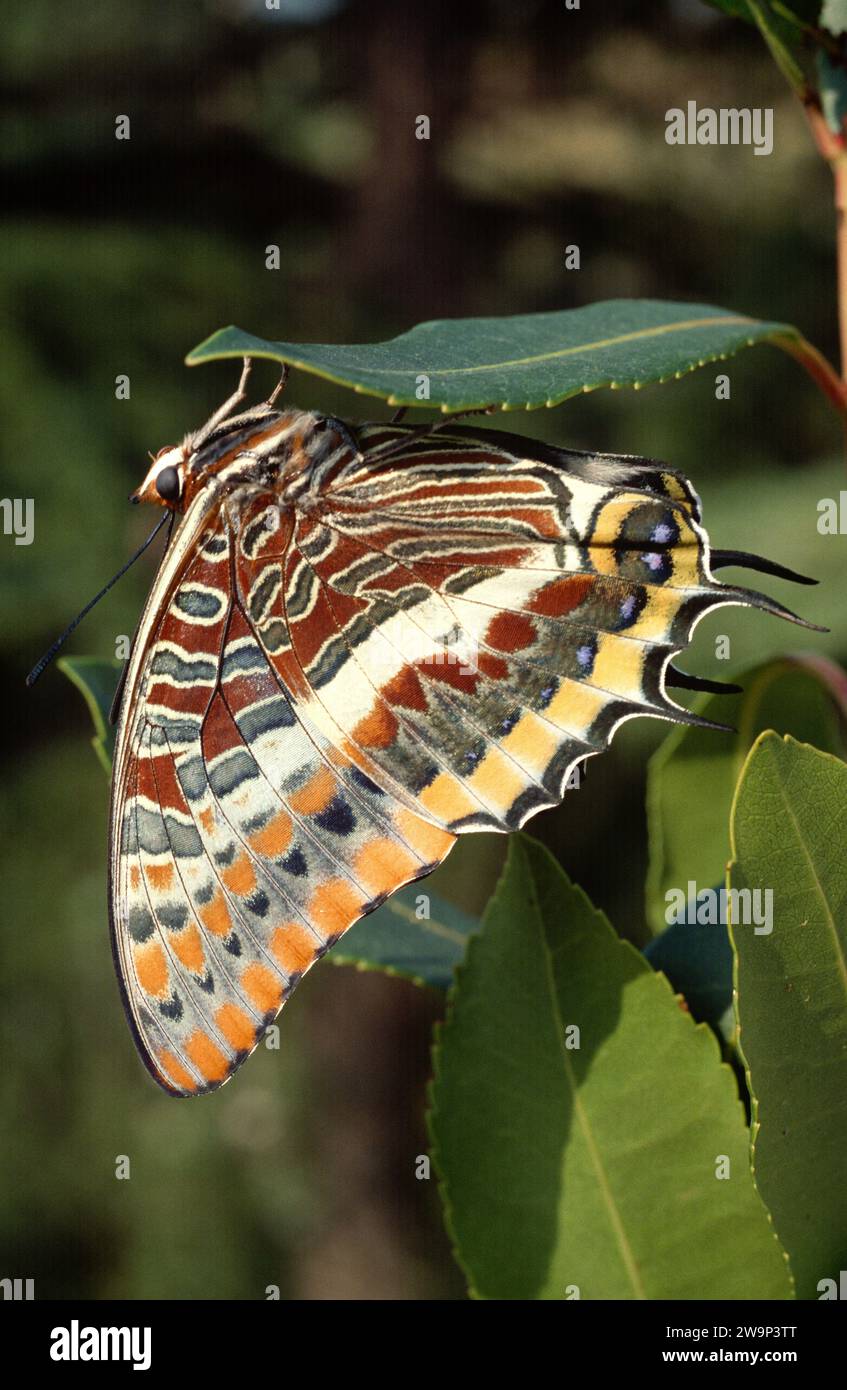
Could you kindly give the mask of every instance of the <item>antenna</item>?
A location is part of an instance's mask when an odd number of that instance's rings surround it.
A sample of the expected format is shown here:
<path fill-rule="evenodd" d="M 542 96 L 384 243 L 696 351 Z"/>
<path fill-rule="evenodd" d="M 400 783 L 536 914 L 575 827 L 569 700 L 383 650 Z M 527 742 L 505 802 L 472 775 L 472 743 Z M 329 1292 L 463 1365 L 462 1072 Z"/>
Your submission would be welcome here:
<path fill-rule="evenodd" d="M 167 510 L 145 541 L 133 555 L 99 592 L 95 597 L 90 600 L 64 631 L 54 642 L 32 669 L 26 678 L 26 685 L 31 688 L 58 653 L 65 642 L 88 613 L 145 551 L 165 524 L 172 519 L 172 514 Z"/>

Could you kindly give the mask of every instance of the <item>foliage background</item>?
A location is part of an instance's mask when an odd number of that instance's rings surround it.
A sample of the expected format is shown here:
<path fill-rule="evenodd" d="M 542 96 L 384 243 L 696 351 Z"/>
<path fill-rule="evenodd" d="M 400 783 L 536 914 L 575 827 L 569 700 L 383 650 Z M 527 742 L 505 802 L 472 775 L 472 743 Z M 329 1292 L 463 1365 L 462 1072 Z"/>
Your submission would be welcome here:
<path fill-rule="evenodd" d="M 10 191 L 0 226 L 0 334 L 4 496 L 35 498 L 35 544 L 0 539 L 0 664 L 12 706 L 1 724 L 0 840 L 5 911 L 1 940 L 0 1275 L 35 1277 L 38 1297 L 260 1298 L 275 1283 L 285 1298 L 454 1298 L 464 1293 L 441 1226 L 434 1184 L 416 1181 L 431 1025 L 444 1003 L 406 983 L 321 963 L 284 1011 L 280 1052 L 261 1052 L 220 1096 L 182 1106 L 157 1093 L 137 1063 L 112 978 L 105 913 L 105 778 L 89 747 L 88 714 L 56 672 L 24 697 L 22 677 L 48 641 L 136 545 L 151 522 L 125 506 L 153 451 L 205 418 L 233 384 L 230 363 L 185 371 L 184 352 L 229 321 L 273 339 L 351 341 L 386 338 L 423 318 L 564 308 L 618 295 L 698 300 L 795 323 L 832 358 L 836 357 L 829 175 L 758 35 L 691 0 L 565 9 L 561 2 L 284 0 L 279 14 L 258 1 L 94 0 L 83 8 L 32 0 L 8 15 L 0 57 L 0 161 Z M 790 629 L 758 613 L 703 621 L 687 667 L 728 677 L 713 655 L 717 630 L 731 634 L 735 671 L 769 654 L 806 647 L 847 658 L 847 622 L 836 584 L 842 540 L 817 536 L 815 502 L 841 488 L 840 428 L 797 367 L 769 348 L 731 361 L 732 400 L 716 402 L 713 367 L 663 389 L 597 394 L 507 424 L 566 444 L 662 456 L 696 480 L 711 533 L 723 547 L 754 548 L 825 581 L 799 597 L 804 614 L 833 628 L 829 638 Z M 531 828 L 633 941 L 644 943 L 645 759 L 665 731 L 644 721 L 626 724 L 609 756 L 591 763 L 582 790 Z M 775 152 L 666 146 L 664 112 L 693 98 L 702 106 L 773 106 Z M 482 909 L 506 848 L 497 836 L 470 836 L 459 845 L 432 885 L 470 912 Z M 111 655 L 117 635 L 131 633 L 154 565 L 139 565 L 89 620 L 71 650 Z M 288 394 L 299 404 L 355 415 L 360 403 L 338 389 L 295 373 Z M 414 140 L 414 116 L 431 116 L 432 140 Z M 114 140 L 115 115 L 131 116 L 132 140 Z M 116 1155 L 130 1155 L 132 1181 L 114 1180 Z M 114 400 L 116 374 L 131 376 L 131 400 Z M 282 270 L 265 270 L 267 244 L 282 247 Z M 582 269 L 565 270 L 567 244 L 580 245 Z M 794 607 L 798 594 L 775 582 L 768 589 Z"/>

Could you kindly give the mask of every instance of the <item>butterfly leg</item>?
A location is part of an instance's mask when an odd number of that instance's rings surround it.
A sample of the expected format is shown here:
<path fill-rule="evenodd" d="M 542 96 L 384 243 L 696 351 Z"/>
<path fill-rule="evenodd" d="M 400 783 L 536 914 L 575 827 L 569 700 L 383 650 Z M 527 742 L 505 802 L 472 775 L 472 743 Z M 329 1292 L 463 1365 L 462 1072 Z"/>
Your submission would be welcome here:
<path fill-rule="evenodd" d="M 290 368 L 288 363 L 283 363 L 279 381 L 266 402 L 267 406 L 273 406 L 276 401 L 285 388 L 289 374 Z"/>
<path fill-rule="evenodd" d="M 217 409 L 204 426 L 200 437 L 205 438 L 211 430 L 230 415 L 236 407 L 246 399 L 246 388 L 252 367 L 252 359 L 245 356 L 239 384 L 235 392 Z M 195 448 L 199 440 L 195 439 Z"/>

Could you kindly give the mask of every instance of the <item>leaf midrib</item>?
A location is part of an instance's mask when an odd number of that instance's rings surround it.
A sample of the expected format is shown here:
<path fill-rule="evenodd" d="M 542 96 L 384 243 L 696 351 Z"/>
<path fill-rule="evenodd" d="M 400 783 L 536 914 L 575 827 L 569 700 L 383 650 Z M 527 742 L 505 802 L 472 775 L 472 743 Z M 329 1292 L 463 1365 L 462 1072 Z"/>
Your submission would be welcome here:
<path fill-rule="evenodd" d="M 418 366 L 411 368 L 367 368 L 363 370 L 392 372 L 401 375 L 416 375 L 424 371 L 429 376 L 461 376 L 498 369 L 525 366 L 600 350 L 623 343 L 704 327 L 752 324 L 757 322 L 746 316 L 728 315 L 678 321 L 673 323 L 656 325 L 602 339 L 514 359 L 504 359 L 474 366 L 429 369 Z"/>
<path fill-rule="evenodd" d="M 638 1271 L 636 1259 L 617 1205 L 587 1113 L 581 1099 L 566 1046 L 555 981 L 551 951 L 545 933 L 535 877 L 530 868 L 529 874 L 531 906 L 541 942 L 548 988 L 566 1081 L 571 1091 L 574 1110 L 585 1143 L 611 1227 L 636 1298 L 646 1301 L 647 1295 Z"/>
<path fill-rule="evenodd" d="M 814 888 L 822 906 L 825 924 L 832 938 L 835 955 L 841 979 L 843 992 L 847 998 L 847 961 L 825 890 L 818 874 L 816 865 L 807 847 L 806 839 L 791 803 L 781 767 L 777 760 L 777 779 L 780 794 L 802 855 L 806 862 Z"/>
<path fill-rule="evenodd" d="M 391 910 L 425 932 L 429 932 L 461 947 L 467 944 L 468 937 L 434 918 L 418 918 L 411 908 L 400 902 L 390 902 Z"/>

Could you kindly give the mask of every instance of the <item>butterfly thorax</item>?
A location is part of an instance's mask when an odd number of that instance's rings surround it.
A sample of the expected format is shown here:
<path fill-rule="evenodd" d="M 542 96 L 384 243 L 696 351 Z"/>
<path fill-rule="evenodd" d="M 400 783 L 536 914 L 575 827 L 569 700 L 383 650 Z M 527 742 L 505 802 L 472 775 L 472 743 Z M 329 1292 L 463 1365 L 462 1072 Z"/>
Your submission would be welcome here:
<path fill-rule="evenodd" d="M 152 502 L 178 512 L 185 512 L 199 491 L 213 486 L 222 499 L 237 488 L 249 485 L 274 491 L 281 501 L 293 502 L 298 496 L 326 485 L 329 473 L 357 455 L 357 447 L 347 427 L 333 417 L 294 409 L 277 411 L 265 404 L 187 436 L 180 445 L 165 447 L 155 456 L 146 477 L 133 496 L 133 500 Z"/>

